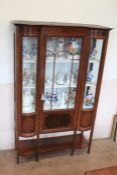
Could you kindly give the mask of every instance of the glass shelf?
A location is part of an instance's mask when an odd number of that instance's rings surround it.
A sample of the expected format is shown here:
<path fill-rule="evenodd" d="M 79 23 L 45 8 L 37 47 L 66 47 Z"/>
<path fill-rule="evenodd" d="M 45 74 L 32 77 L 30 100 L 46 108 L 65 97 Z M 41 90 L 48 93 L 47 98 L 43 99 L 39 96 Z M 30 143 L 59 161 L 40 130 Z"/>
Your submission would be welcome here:
<path fill-rule="evenodd" d="M 29 60 L 23 60 L 23 63 L 32 63 L 36 64 L 36 57 L 33 61 L 33 59 Z"/>
<path fill-rule="evenodd" d="M 86 86 L 92 86 L 96 87 L 96 83 L 86 82 Z"/>
<path fill-rule="evenodd" d="M 36 87 L 34 86 L 23 86 L 23 89 L 34 89 Z"/>
<path fill-rule="evenodd" d="M 69 87 L 74 88 L 76 88 L 76 84 L 71 84 L 71 86 L 67 85 L 60 85 L 54 84 L 54 88 L 71 88 Z M 45 85 L 46 90 L 47 89 L 52 87 L 52 85 Z"/>
<path fill-rule="evenodd" d="M 68 109 L 68 105 L 67 104 L 63 104 L 57 103 L 59 104 L 52 105 L 52 109 L 54 110 L 63 109 Z M 51 104 L 45 105 L 45 109 L 44 107 L 45 110 L 50 110 L 51 106 Z M 73 109 L 74 108 L 74 104 L 69 104 L 69 109 Z"/>
<path fill-rule="evenodd" d="M 80 62 L 80 58 L 78 59 L 70 59 L 58 58 L 60 59 L 56 59 L 56 63 L 63 63 L 67 64 L 73 62 L 75 64 L 76 63 L 77 64 L 79 60 Z M 47 63 L 52 63 L 53 65 L 53 57 L 49 58 L 51 57 L 47 58 L 46 64 Z"/>
<path fill-rule="evenodd" d="M 89 58 L 89 64 L 91 62 L 95 62 L 100 63 L 100 60 L 96 58 L 92 57 Z"/>

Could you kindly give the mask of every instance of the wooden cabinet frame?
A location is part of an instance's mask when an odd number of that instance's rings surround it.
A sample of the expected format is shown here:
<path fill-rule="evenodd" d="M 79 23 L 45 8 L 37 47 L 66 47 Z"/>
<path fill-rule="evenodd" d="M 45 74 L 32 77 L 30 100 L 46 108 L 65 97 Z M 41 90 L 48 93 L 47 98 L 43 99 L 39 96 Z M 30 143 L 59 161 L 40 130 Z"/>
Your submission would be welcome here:
<path fill-rule="evenodd" d="M 90 152 L 95 120 L 100 90 L 105 59 L 107 47 L 109 31 L 112 29 L 100 26 L 82 25 L 84 26 L 73 24 L 57 24 L 53 25 L 53 23 L 37 23 L 33 24 L 25 22 L 19 21 L 14 21 L 15 27 L 16 28 L 15 33 L 15 96 L 16 136 L 17 159 L 17 163 L 19 163 L 19 155 L 27 156 L 34 154 L 37 161 L 40 152 L 44 152 L 63 149 L 72 148 L 71 156 L 73 154 L 75 149 L 79 149 L 83 148 L 88 147 L 88 153 Z M 77 79 L 77 87 L 75 101 L 75 105 L 74 109 L 66 109 L 47 111 L 43 110 L 44 101 L 41 100 L 42 93 L 44 93 L 45 70 L 46 48 L 46 43 L 47 37 L 67 37 L 82 38 L 83 42 L 82 45 L 80 61 L 79 72 Z M 22 47 L 23 37 L 36 37 L 38 44 L 37 51 L 36 80 L 36 93 L 35 112 L 29 113 L 22 113 L 22 82 L 23 84 L 22 75 L 23 70 L 22 67 Z M 92 109 L 82 109 L 83 104 L 85 87 L 87 76 L 87 71 L 90 49 L 90 39 L 103 39 L 103 45 L 100 64 L 99 68 L 97 84 L 96 85 L 96 93 L 95 97 L 94 106 Z M 65 131 L 73 131 L 72 135 L 63 136 L 47 138 L 40 138 L 40 134 L 61 132 Z M 90 137 L 88 141 L 84 138 L 84 131 L 90 131 Z M 46 122 L 49 128 L 46 128 Z M 80 134 L 77 134 L 77 131 L 80 131 Z M 27 138 L 22 140 L 21 138 Z"/>

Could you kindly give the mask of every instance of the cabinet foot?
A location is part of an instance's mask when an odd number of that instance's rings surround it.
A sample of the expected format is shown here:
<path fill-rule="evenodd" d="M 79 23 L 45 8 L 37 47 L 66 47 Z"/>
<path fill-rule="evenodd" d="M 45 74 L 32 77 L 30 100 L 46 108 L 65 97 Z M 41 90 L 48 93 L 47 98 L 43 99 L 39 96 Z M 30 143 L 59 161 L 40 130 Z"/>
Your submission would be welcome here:
<path fill-rule="evenodd" d="M 90 146 L 89 145 L 87 152 L 89 155 L 91 150 Z"/>

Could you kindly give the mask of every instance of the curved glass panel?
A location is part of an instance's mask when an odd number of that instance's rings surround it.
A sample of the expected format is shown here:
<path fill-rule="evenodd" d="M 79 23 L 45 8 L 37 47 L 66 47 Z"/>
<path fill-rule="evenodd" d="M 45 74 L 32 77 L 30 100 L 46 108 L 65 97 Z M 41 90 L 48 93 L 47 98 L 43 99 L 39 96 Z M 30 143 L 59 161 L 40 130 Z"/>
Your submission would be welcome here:
<path fill-rule="evenodd" d="M 87 74 L 87 79 L 85 87 L 85 92 L 84 97 L 83 108 L 85 109 L 89 108 L 93 108 L 94 104 L 95 97 L 96 91 L 97 82 L 98 78 L 99 69 L 101 57 L 103 44 L 103 39 L 91 39 L 90 47 L 90 51 L 88 67 Z"/>
<path fill-rule="evenodd" d="M 23 44 L 22 55 L 23 59 L 22 66 L 22 93 L 23 91 L 22 100 L 22 112 L 25 113 L 30 113 L 35 112 L 35 107 L 36 85 L 36 76 L 37 52 L 37 45 L 38 39 L 35 37 L 23 37 Z"/>
<path fill-rule="evenodd" d="M 46 59 L 45 78 L 44 99 L 44 110 L 52 110 L 65 109 L 74 108 L 75 106 L 75 100 L 77 84 L 78 74 L 79 68 L 80 56 L 82 44 L 82 38 L 62 37 L 48 37 L 47 39 L 46 54 Z"/>

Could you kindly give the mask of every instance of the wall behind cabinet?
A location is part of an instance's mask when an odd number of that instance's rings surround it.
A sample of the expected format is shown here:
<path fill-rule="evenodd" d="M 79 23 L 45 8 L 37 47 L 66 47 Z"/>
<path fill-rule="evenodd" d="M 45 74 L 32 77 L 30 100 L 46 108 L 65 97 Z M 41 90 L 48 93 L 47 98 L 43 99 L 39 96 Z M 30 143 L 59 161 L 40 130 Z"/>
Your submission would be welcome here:
<path fill-rule="evenodd" d="M 99 103 L 97 115 L 96 125 L 94 134 L 94 138 L 104 138 L 109 136 L 109 132 L 112 121 L 112 116 L 117 110 L 117 67 L 117 22 L 116 17 L 117 5 L 117 1 L 113 0 L 77 0 L 23 0 L 9 0 L 11 1 L 4 0 L 0 0 L 0 149 L 9 149 L 14 148 L 14 105 L 13 96 L 14 92 L 13 87 L 14 86 L 13 81 L 14 76 L 13 67 L 14 62 L 13 57 L 13 27 L 10 23 L 11 20 L 27 20 L 42 21 L 69 22 L 84 23 L 97 24 L 115 28 L 115 29 L 111 31 L 107 53 L 106 62 L 105 66 L 100 98 Z"/>

